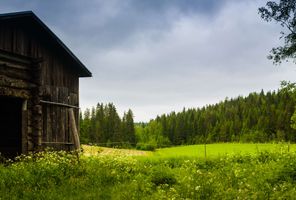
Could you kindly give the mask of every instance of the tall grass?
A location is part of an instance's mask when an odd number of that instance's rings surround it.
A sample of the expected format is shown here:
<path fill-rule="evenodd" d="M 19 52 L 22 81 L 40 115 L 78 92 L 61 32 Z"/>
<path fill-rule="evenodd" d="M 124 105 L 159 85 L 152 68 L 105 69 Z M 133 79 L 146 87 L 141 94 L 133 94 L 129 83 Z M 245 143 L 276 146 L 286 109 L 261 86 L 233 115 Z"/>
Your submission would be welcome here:
<path fill-rule="evenodd" d="M 0 164 L 0 199 L 126 199 L 225 199 L 293 199 L 296 194 L 296 152 L 291 151 L 269 151 L 260 151 L 249 154 L 242 154 L 226 155 L 205 160 L 194 157 L 160 157 L 156 159 L 150 159 L 140 160 L 133 157 L 120 155 L 108 156 L 97 156 L 81 157 L 78 161 L 76 156 L 63 152 L 47 152 L 20 158 L 16 162 Z"/>

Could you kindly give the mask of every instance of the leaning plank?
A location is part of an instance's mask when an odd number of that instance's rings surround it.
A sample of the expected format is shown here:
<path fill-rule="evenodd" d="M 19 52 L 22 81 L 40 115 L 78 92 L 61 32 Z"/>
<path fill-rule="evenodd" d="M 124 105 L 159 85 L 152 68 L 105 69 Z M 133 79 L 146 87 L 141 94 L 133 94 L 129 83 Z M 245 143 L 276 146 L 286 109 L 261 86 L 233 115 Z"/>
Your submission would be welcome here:
<path fill-rule="evenodd" d="M 78 133 L 75 120 L 74 112 L 73 108 L 69 108 L 69 115 L 70 127 L 72 134 L 74 142 L 75 149 L 79 151 L 80 151 L 80 142 Z"/>

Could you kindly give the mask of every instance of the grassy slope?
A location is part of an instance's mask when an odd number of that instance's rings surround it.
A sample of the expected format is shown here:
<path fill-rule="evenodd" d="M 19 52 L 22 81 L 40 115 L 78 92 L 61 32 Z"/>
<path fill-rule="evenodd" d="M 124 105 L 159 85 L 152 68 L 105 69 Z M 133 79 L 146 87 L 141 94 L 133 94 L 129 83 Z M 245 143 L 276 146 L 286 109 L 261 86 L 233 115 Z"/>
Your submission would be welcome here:
<path fill-rule="evenodd" d="M 233 143 L 219 143 L 217 144 L 206 144 L 206 154 L 207 158 L 212 158 L 222 156 L 227 154 L 231 155 L 238 154 L 248 154 L 252 155 L 258 152 L 267 151 L 272 151 L 270 152 L 277 151 L 277 152 L 284 151 L 296 151 L 296 144 L 269 144 L 271 143 L 263 144 L 255 144 L 247 143 L 249 144 Z M 205 158 L 205 145 L 190 145 L 188 146 L 183 146 L 167 148 L 159 149 L 152 155 L 158 157 L 168 158 L 177 157 L 188 157 Z"/>
<path fill-rule="evenodd" d="M 207 144 L 206 146 L 201 144 L 199 145 L 194 145 L 180 146 L 167 148 L 157 149 L 155 152 L 126 149 L 120 149 L 103 147 L 84 145 L 82 146 L 84 155 L 87 156 L 110 155 L 131 156 L 138 156 L 146 158 L 153 158 L 157 159 L 162 158 L 179 158 L 183 157 L 188 158 L 205 158 L 205 156 L 208 158 L 215 158 L 227 155 L 252 155 L 262 152 L 266 151 L 271 152 L 292 151 L 296 151 L 296 144 L 289 144 L 285 143 L 281 144 L 274 144 L 268 143 L 264 144 L 244 143 L 219 143 L 215 144 Z M 204 153 L 206 149 L 206 154 Z"/>

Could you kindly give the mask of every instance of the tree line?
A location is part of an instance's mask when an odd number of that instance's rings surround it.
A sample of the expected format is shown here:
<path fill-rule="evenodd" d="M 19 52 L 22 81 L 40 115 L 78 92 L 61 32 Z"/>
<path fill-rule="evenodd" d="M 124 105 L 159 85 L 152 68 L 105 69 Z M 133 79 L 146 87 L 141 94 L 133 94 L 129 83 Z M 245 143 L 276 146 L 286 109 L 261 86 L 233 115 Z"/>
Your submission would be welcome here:
<path fill-rule="evenodd" d="M 101 103 L 98 103 L 97 106 L 90 109 L 86 109 L 83 114 L 80 112 L 80 138 L 82 143 L 92 143 L 97 144 L 103 146 L 112 146 L 129 147 L 135 145 L 136 141 L 134 123 L 133 117 L 133 113 L 130 109 L 126 112 L 124 114 L 122 118 L 120 118 L 114 105 L 111 103 L 105 105 Z"/>
<path fill-rule="evenodd" d="M 164 114 L 159 116 L 147 123 L 134 123 L 132 110 L 125 112 L 122 118 L 120 118 L 114 105 L 110 103 L 106 105 L 98 103 L 96 107 L 91 109 L 87 109 L 84 113 L 80 115 L 80 135 L 82 143 L 91 143 L 98 144 L 102 146 L 126 146 L 128 147 L 137 145 L 138 149 L 152 149 L 157 147 L 161 147 L 174 145 L 193 144 L 223 142 L 256 142 L 285 141 L 296 142 L 296 129 L 295 98 L 295 84 L 284 82 L 279 90 L 265 93 L 263 90 L 258 93 L 254 92 L 245 97 L 240 96 L 236 98 L 228 99 L 213 105 L 208 105 L 201 108 L 196 108 L 184 109 L 180 112 L 173 111 L 169 114 Z"/>
<path fill-rule="evenodd" d="M 296 114 L 292 118 L 295 107 L 295 84 L 283 82 L 281 90 L 265 93 L 263 90 L 259 93 L 251 93 L 246 97 L 239 97 L 231 99 L 226 99 L 222 102 L 200 108 L 185 109 L 181 112 L 173 112 L 159 116 L 152 120 L 147 124 L 142 123 L 136 126 L 136 130 L 138 142 L 149 144 L 159 147 L 173 145 L 224 142 L 259 142 L 282 141 L 287 141 L 296 142 L 296 131 L 291 126 L 291 117 L 296 123 Z"/>

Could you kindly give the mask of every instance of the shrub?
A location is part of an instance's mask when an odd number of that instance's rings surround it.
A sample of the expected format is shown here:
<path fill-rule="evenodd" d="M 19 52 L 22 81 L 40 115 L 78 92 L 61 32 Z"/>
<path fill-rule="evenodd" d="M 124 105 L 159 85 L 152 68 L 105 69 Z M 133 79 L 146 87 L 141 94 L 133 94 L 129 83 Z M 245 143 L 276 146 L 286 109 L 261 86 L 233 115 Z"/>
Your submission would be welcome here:
<path fill-rule="evenodd" d="M 156 145 L 154 144 L 149 144 L 139 143 L 136 145 L 136 149 L 138 150 L 151 151 L 155 151 L 156 149 Z"/>
<path fill-rule="evenodd" d="M 173 173 L 172 173 L 170 168 L 162 166 L 158 166 L 154 168 L 153 169 L 151 175 L 151 182 L 157 186 L 161 185 L 165 185 L 166 184 L 171 186 L 172 185 L 176 183 L 177 181 Z"/>

